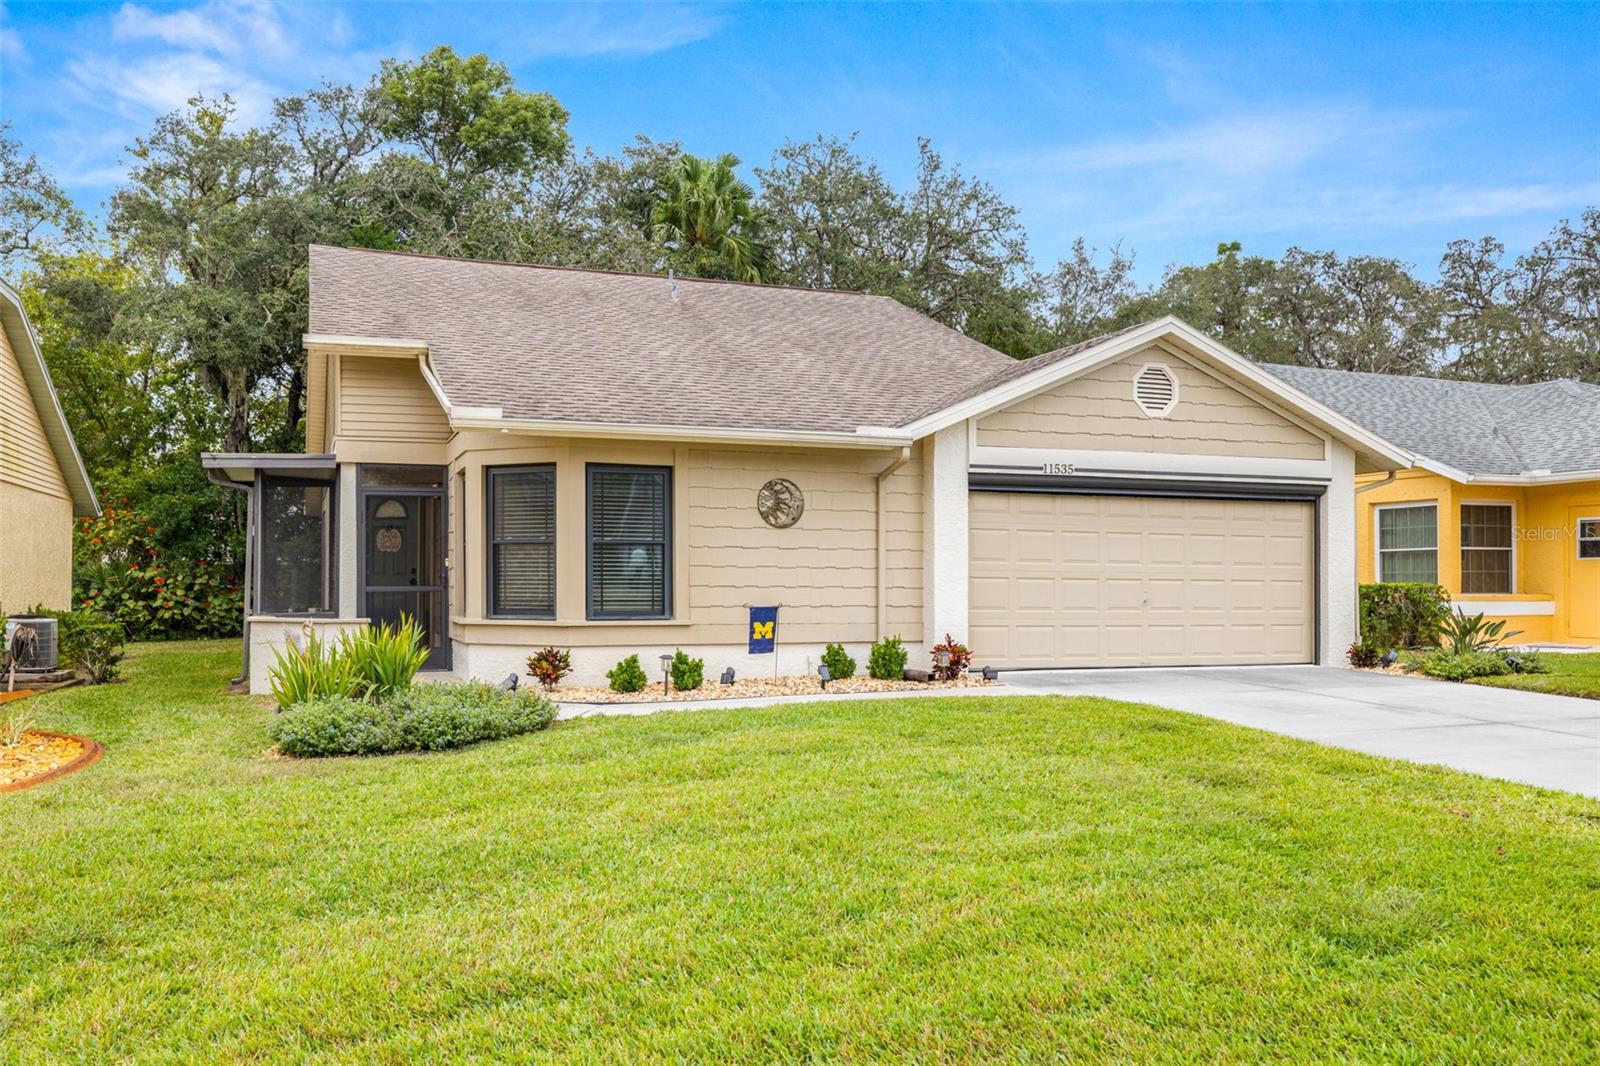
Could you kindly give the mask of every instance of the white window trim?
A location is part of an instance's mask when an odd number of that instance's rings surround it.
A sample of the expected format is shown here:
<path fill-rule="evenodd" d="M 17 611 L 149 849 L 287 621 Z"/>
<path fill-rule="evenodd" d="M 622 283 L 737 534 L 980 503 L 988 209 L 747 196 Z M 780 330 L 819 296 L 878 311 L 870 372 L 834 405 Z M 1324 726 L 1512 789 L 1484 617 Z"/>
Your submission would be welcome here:
<path fill-rule="evenodd" d="M 1590 542 L 1600 543 L 1600 536 L 1592 537 L 1585 537 L 1581 535 L 1584 522 L 1600 523 L 1600 515 L 1585 517 L 1578 517 L 1573 524 L 1575 539 L 1575 559 L 1586 562 L 1596 561 L 1600 556 L 1592 556 L 1586 557 L 1581 554 L 1582 544 Z"/>
<path fill-rule="evenodd" d="M 1374 580 L 1380 584 L 1385 581 L 1382 563 L 1382 557 L 1385 551 L 1381 545 L 1381 537 L 1380 512 L 1393 509 L 1415 508 L 1432 506 L 1435 510 L 1435 546 L 1431 550 L 1435 553 L 1436 563 L 1435 569 L 1436 583 L 1440 583 L 1439 560 L 1439 528 L 1438 515 L 1444 509 L 1438 499 L 1421 499 L 1374 505 L 1372 509 L 1372 528 L 1374 571 Z M 1429 549 L 1389 549 L 1390 552 L 1409 551 L 1420 551 Z"/>
<path fill-rule="evenodd" d="M 1135 404 L 1146 416 L 1154 418 L 1167 418 L 1178 404 L 1180 389 L 1180 382 L 1177 375 L 1167 363 L 1150 362 L 1142 365 L 1133 377 L 1133 385 Z M 1138 396 L 1138 381 L 1148 371 L 1153 369 L 1158 370 L 1165 374 L 1172 387 L 1171 400 L 1161 408 L 1150 408 L 1141 403 Z"/>
<path fill-rule="evenodd" d="M 1519 553 L 1517 549 L 1518 511 L 1515 501 L 1501 500 L 1462 499 L 1457 506 L 1456 525 L 1458 533 L 1458 547 L 1463 554 L 1468 551 L 1503 551 L 1507 549 L 1493 548 L 1470 548 L 1459 543 L 1459 532 L 1461 524 L 1461 508 L 1469 506 L 1486 507 L 1500 507 L 1509 510 L 1511 515 L 1510 580 L 1510 588 L 1504 593 L 1482 593 L 1466 594 L 1463 590 L 1460 595 L 1515 595 L 1519 591 L 1517 578 L 1519 559 Z M 1464 582 L 1464 566 L 1462 572 L 1462 581 Z"/>

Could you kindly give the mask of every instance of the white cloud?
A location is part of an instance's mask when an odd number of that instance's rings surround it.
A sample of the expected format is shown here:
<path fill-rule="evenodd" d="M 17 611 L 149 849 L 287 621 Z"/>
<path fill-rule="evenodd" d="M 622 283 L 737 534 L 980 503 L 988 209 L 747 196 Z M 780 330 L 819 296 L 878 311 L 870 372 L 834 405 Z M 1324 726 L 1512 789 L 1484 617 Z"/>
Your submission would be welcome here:
<path fill-rule="evenodd" d="M 545 24 L 530 28 L 521 39 L 506 42 L 508 49 L 522 58 L 617 56 L 638 56 L 654 54 L 699 41 L 713 35 L 724 23 L 723 15 L 701 4 L 660 3 L 637 6 L 583 4 L 546 23 L 554 8 L 537 8 L 535 17 Z"/>
<path fill-rule="evenodd" d="M 229 3 L 211 2 L 196 7 L 160 12 L 131 3 L 124 4 L 117 12 L 112 23 L 113 39 L 121 42 L 157 40 L 180 48 L 212 52 L 236 58 L 247 50 L 282 55 L 289 51 L 278 10 L 271 2 Z"/>
<path fill-rule="evenodd" d="M 269 116 L 275 89 L 236 65 L 194 51 L 164 52 L 129 61 L 101 55 L 86 55 L 68 63 L 67 72 L 85 98 L 110 103 L 116 112 L 132 117 L 163 114 L 183 107 L 190 98 L 199 95 L 214 98 L 227 93 L 235 102 L 239 121 L 247 125 L 262 122 Z"/>

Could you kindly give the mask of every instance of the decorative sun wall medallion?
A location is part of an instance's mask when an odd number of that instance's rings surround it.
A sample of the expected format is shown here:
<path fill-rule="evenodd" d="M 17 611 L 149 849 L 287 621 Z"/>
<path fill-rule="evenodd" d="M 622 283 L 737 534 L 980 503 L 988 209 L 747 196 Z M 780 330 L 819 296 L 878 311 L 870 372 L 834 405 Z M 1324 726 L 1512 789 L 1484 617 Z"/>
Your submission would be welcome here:
<path fill-rule="evenodd" d="M 798 486 L 792 481 L 785 478 L 775 478 L 766 482 L 757 493 L 757 511 L 767 524 L 775 528 L 786 528 L 795 524 L 802 515 L 804 508 L 804 497 Z"/>

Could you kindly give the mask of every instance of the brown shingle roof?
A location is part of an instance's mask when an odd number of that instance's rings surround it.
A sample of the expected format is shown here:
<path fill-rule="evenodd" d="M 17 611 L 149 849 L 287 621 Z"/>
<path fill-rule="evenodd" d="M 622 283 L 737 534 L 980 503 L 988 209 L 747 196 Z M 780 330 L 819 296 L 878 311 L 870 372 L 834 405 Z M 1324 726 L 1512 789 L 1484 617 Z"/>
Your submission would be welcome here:
<path fill-rule="evenodd" d="M 454 405 L 500 407 L 505 417 L 565 421 L 851 432 L 859 426 L 900 426 L 973 393 L 973 385 L 1023 365 L 883 296 L 678 278 L 676 300 L 666 277 L 497 263 L 315 246 L 311 247 L 311 333 L 423 340 L 444 390 Z"/>

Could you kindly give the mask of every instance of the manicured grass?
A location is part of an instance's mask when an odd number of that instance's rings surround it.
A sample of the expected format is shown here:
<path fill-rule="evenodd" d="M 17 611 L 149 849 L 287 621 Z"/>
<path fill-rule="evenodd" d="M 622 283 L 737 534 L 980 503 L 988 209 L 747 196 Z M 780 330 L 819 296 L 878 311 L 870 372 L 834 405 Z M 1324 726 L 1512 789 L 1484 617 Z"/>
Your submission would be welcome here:
<path fill-rule="evenodd" d="M 268 709 L 223 693 L 234 645 L 141 647 L 121 685 L 42 696 L 40 725 L 94 735 L 109 751 L 93 769 L 0 801 L 0 1058 L 9 1063 L 72 1060 L 367 1062 L 477 1060 L 970 1060 L 1574 1062 L 1600 1059 L 1600 802 L 1314 746 L 1176 713 L 1097 700 L 979 697 L 692 712 L 559 723 L 549 731 L 442 754 L 296 762 L 262 758 Z"/>
<path fill-rule="evenodd" d="M 1600 699 L 1600 653 L 1586 654 L 1562 654 L 1548 653 L 1541 656 L 1548 667 L 1548 672 L 1540 674 L 1524 674 L 1476 679 L 1471 683 L 1595 699 Z"/>

